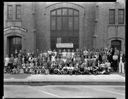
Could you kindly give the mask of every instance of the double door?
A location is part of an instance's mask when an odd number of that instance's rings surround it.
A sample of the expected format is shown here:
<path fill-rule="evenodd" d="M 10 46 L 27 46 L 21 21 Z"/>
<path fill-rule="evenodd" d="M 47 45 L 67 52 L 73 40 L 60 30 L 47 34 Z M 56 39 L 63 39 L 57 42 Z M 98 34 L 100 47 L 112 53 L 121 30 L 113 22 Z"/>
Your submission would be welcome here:
<path fill-rule="evenodd" d="M 112 40 L 111 43 L 111 47 L 115 49 L 116 47 L 120 52 L 121 48 L 121 41 L 119 40 Z"/>
<path fill-rule="evenodd" d="M 9 57 L 12 53 L 13 55 L 17 49 L 17 51 L 18 53 L 20 49 L 21 51 L 22 47 L 22 38 L 17 36 L 10 36 L 12 37 L 8 37 L 8 47 Z"/>

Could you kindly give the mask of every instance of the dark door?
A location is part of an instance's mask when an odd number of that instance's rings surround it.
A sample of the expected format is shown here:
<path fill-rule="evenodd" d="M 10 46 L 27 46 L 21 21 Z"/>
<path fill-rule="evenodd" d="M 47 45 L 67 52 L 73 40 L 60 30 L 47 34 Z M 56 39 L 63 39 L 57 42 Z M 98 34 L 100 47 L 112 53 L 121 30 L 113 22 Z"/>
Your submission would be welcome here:
<path fill-rule="evenodd" d="M 10 36 L 12 37 L 8 37 L 8 43 L 9 55 L 10 57 L 10 55 L 15 53 L 15 49 L 16 50 L 19 52 L 20 49 L 21 51 L 22 47 L 22 41 L 21 37 L 15 36 Z"/>
<path fill-rule="evenodd" d="M 119 40 L 112 40 L 111 43 L 111 47 L 114 48 L 118 48 L 116 49 L 121 50 L 121 41 Z"/>

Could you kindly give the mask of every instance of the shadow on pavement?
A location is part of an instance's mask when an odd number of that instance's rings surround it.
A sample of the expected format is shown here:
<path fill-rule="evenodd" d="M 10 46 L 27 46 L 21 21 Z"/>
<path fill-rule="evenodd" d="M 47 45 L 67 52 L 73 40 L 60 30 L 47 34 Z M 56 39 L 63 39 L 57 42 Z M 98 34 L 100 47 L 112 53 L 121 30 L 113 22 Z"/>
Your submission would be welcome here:
<path fill-rule="evenodd" d="M 4 74 L 4 79 L 12 79 L 10 78 L 19 79 L 24 79 L 30 76 L 32 74 Z"/>

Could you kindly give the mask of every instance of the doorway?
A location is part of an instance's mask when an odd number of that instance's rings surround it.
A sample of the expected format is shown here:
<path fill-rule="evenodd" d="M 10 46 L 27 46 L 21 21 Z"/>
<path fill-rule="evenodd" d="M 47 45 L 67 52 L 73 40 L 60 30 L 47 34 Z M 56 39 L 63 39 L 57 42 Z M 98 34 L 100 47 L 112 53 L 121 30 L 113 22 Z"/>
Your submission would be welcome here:
<path fill-rule="evenodd" d="M 117 48 L 120 52 L 121 48 L 121 40 L 112 40 L 111 43 L 111 47 L 113 48 Z"/>
<path fill-rule="evenodd" d="M 8 37 L 8 47 L 9 57 L 10 55 L 15 53 L 15 51 L 16 49 L 18 53 L 20 49 L 21 51 L 22 47 L 22 38 L 18 36 L 12 36 Z"/>
<path fill-rule="evenodd" d="M 51 47 L 52 51 L 54 49 L 56 49 L 56 44 L 59 40 L 59 42 L 61 41 L 62 44 L 63 43 L 73 43 L 73 45 L 74 49 L 79 48 L 79 10 L 71 8 L 61 7 L 63 8 L 59 8 L 51 10 L 50 15 L 50 26 L 51 36 L 50 34 L 51 38 L 50 36 L 51 40 Z M 61 40 L 60 39 L 58 40 L 58 38 L 62 38 L 61 39 Z"/>

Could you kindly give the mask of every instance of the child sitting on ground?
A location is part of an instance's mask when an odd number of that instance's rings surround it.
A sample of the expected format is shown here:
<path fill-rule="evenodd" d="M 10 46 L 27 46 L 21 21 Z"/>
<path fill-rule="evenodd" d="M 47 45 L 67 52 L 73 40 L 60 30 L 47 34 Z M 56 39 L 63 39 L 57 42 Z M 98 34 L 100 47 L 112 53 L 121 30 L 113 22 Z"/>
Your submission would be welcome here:
<path fill-rule="evenodd" d="M 62 74 L 67 74 L 68 70 L 67 68 L 68 68 L 67 64 L 65 64 L 61 71 L 62 71 Z"/>
<path fill-rule="evenodd" d="M 109 74 L 111 70 L 111 63 L 107 60 L 106 59 L 105 65 L 106 73 L 104 74 Z"/>
<path fill-rule="evenodd" d="M 106 71 L 105 67 L 105 63 L 101 62 L 103 63 L 99 64 L 98 74 L 104 74 Z"/>
<path fill-rule="evenodd" d="M 74 70 L 73 64 L 71 62 L 69 65 L 69 69 L 68 70 L 70 75 L 72 75 Z"/>
<path fill-rule="evenodd" d="M 14 67 L 12 70 L 13 75 L 14 74 L 17 74 L 18 72 L 17 68 Z"/>
<path fill-rule="evenodd" d="M 45 74 L 45 69 L 43 65 L 41 68 L 41 73 L 44 74 Z"/>

